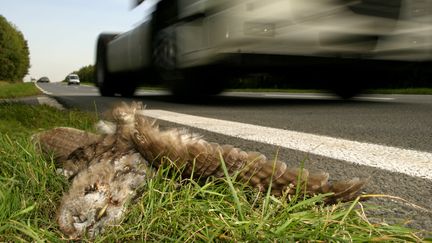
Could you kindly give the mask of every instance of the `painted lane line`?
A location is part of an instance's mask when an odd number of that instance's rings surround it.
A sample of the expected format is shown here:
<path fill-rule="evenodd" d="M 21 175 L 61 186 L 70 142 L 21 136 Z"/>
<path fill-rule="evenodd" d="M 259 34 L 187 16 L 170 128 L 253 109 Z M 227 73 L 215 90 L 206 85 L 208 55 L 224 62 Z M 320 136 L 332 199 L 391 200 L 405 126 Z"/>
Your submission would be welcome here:
<path fill-rule="evenodd" d="M 52 95 L 52 93 L 51 93 L 47 91 L 46 91 L 40 87 L 36 82 L 35 85 L 42 93 L 43 93 L 47 95 Z"/>
<path fill-rule="evenodd" d="M 403 173 L 412 176 L 432 180 L 432 153 L 418 151 L 354 141 L 287 130 L 266 127 L 242 123 L 210 118 L 189 115 L 161 110 L 146 110 L 144 114 L 149 117 L 174 123 L 181 125 L 188 126 L 230 136 L 273 145 L 309 153 L 362 165 L 371 166 L 389 171 Z"/>

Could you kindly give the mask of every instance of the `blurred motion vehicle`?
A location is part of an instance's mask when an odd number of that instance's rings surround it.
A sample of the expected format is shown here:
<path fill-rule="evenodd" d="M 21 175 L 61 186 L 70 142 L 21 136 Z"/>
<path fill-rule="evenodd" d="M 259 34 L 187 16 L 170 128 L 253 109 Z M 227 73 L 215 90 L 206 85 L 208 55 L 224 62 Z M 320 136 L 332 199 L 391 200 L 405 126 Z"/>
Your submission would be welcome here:
<path fill-rule="evenodd" d="M 76 74 L 69 74 L 66 79 L 68 85 L 78 85 L 80 84 L 80 80 L 78 75 Z"/>
<path fill-rule="evenodd" d="M 49 78 L 44 76 L 44 77 L 39 78 L 37 81 L 38 82 L 46 82 L 46 83 L 50 82 Z"/>
<path fill-rule="evenodd" d="M 311 80 L 320 80 L 337 94 L 344 98 L 350 98 L 375 79 L 391 78 L 388 69 L 398 67 L 404 68 L 419 64 L 429 65 L 432 55 L 432 1 L 411 0 L 211 0 L 135 0 L 136 7 L 143 3 L 149 9 L 144 21 L 126 33 L 103 33 L 98 37 L 97 46 L 95 80 L 101 94 L 108 97 L 116 94 L 131 96 L 140 82 L 164 82 L 176 95 L 204 95 L 217 94 L 224 90 L 226 78 L 258 73 L 283 74 L 288 80 L 301 79 L 307 82 Z"/>

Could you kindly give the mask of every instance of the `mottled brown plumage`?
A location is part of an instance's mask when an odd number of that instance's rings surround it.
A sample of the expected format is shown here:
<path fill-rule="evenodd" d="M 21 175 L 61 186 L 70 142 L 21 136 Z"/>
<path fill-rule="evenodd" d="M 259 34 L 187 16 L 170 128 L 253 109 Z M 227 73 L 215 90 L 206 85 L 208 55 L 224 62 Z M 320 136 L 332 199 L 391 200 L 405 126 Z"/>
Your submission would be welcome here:
<path fill-rule="evenodd" d="M 61 172 L 67 177 L 72 179 L 72 183 L 68 192 L 62 198 L 57 214 L 58 223 L 62 232 L 73 239 L 79 238 L 86 233 L 91 237 L 103 231 L 106 225 L 116 224 L 122 219 L 127 201 L 135 197 L 139 186 L 145 183 L 146 179 L 151 176 L 152 170 L 145 159 L 137 151 L 131 137 L 135 122 L 135 117 L 133 108 L 137 106 L 120 106 L 112 110 L 112 117 L 116 125 L 115 129 L 108 128 L 103 130 L 107 131 L 114 130 L 109 134 L 97 135 L 70 128 L 58 128 L 37 134 L 32 137 L 33 141 L 40 146 L 42 152 L 53 153 L 61 166 Z M 85 136 L 96 140 L 86 141 Z M 68 146 L 75 148 L 72 152 Z"/>
<path fill-rule="evenodd" d="M 325 200 L 330 203 L 341 201 L 349 201 L 355 199 L 366 182 L 357 178 L 345 181 L 329 183 L 329 174 L 324 172 L 310 173 L 307 169 L 289 168 L 284 162 L 267 159 L 265 155 L 257 152 L 246 152 L 231 145 L 221 145 L 214 143 L 210 143 L 198 136 L 181 129 L 172 129 L 162 132 L 154 122 L 143 116 L 137 116 L 136 132 L 133 137 L 137 149 L 152 165 L 156 167 L 173 165 L 184 169 L 183 174 L 188 177 L 193 174 L 195 178 L 206 178 L 210 176 L 219 177 L 225 177 L 221 164 L 222 158 L 230 176 L 238 172 L 237 179 L 246 182 L 262 191 L 266 190 L 271 186 L 272 195 L 280 196 L 284 193 L 295 194 L 297 185 L 300 181 L 306 194 L 311 195 L 323 193 L 335 192 Z M 160 164 L 165 161 L 170 161 L 166 164 Z M 163 156 L 170 160 L 162 160 Z"/>
<path fill-rule="evenodd" d="M 78 148 L 94 143 L 99 140 L 102 136 L 88 132 L 73 128 L 67 127 L 58 127 L 50 130 L 39 133 L 32 136 L 32 140 L 34 143 L 38 143 L 40 149 L 43 154 L 48 155 L 53 155 L 54 160 L 58 161 L 62 161 L 66 159 L 72 152 Z"/>
<path fill-rule="evenodd" d="M 42 147 L 41 151 L 53 153 L 62 165 L 62 171 L 68 178 L 73 178 L 70 190 L 63 196 L 58 213 L 58 220 L 61 230 L 71 238 L 78 238 L 87 232 L 92 236 L 102 231 L 104 226 L 119 222 L 125 209 L 125 203 L 131 198 L 136 196 L 137 188 L 153 175 L 152 167 L 174 166 L 183 169 L 183 175 L 188 177 L 192 175 L 196 178 L 225 177 L 221 162 L 224 161 L 229 175 L 236 175 L 235 178 L 251 185 L 261 191 L 268 190 L 271 185 L 272 195 L 294 194 L 299 181 L 304 194 L 311 195 L 330 192 L 335 193 L 326 199 L 328 203 L 353 200 L 357 197 L 366 181 L 355 178 L 350 180 L 328 183 L 329 174 L 324 172 L 312 173 L 305 169 L 291 168 L 281 161 L 267 159 L 263 154 L 256 152 L 247 152 L 230 145 L 221 145 L 205 141 L 201 136 L 190 133 L 183 129 L 170 129 L 162 132 L 154 121 L 146 117 L 144 109 L 140 103 L 134 103 L 130 105 L 122 104 L 112 110 L 113 125 L 102 125 L 108 133 L 99 135 L 68 128 L 58 128 L 35 135 L 32 139 Z"/>

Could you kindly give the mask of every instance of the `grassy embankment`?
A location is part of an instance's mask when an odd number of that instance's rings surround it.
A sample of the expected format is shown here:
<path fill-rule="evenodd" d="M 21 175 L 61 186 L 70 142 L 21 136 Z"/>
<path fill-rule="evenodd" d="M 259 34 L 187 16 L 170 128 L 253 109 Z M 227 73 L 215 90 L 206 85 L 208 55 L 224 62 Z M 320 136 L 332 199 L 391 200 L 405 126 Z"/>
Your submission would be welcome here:
<path fill-rule="evenodd" d="M 0 81 L 0 99 L 16 98 L 21 97 L 37 95 L 41 94 L 40 90 L 36 88 L 34 83 L 11 83 L 3 81 Z"/>
<path fill-rule="evenodd" d="M 330 206 L 321 205 L 323 195 L 304 200 L 296 196 L 289 202 L 284 198 L 275 198 L 265 193 L 260 194 L 228 178 L 208 181 L 202 184 L 198 184 L 186 178 L 179 189 L 178 178 L 167 171 L 160 171 L 156 177 L 143 186 L 144 192 L 139 201 L 129 206 L 126 217 L 120 225 L 111 227 L 94 241 L 100 242 L 111 241 L 246 241 L 254 242 L 259 241 L 317 241 L 324 242 L 335 241 L 346 242 L 385 241 L 399 242 L 410 241 L 421 241 L 416 232 L 403 226 L 390 226 L 384 223 L 375 223 L 367 218 L 364 209 L 373 206 L 366 203 L 355 202 Z M 29 138 L 35 132 L 57 126 L 69 126 L 92 131 L 92 125 L 97 119 L 95 114 L 70 110 L 62 111 L 46 106 L 31 106 L 22 104 L 0 103 L 0 242 L 39 241 L 58 242 L 66 239 L 59 231 L 55 219 L 55 212 L 62 194 L 68 190 L 68 182 L 62 176 L 55 173 L 56 165 L 52 159 L 39 156 Z"/>

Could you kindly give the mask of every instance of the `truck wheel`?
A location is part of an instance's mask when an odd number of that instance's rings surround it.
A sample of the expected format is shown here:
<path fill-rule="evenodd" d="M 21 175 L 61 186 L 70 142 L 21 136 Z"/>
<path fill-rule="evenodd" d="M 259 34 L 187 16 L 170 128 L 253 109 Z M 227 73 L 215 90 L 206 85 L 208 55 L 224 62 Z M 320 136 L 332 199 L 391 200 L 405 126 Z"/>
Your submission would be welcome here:
<path fill-rule="evenodd" d="M 107 64 L 107 46 L 110 41 L 117 35 L 115 34 L 100 34 L 98 38 L 97 45 L 96 61 L 95 68 L 95 81 L 101 95 L 104 96 L 114 96 L 115 92 L 115 83 L 114 85 L 115 80 L 114 75 L 108 71 Z"/>
<path fill-rule="evenodd" d="M 181 73 L 177 69 L 177 46 L 175 33 L 174 28 L 166 28 L 166 29 L 159 31 L 156 35 L 153 45 L 153 63 L 159 74 L 163 80 L 178 80 L 182 78 Z"/>
<path fill-rule="evenodd" d="M 184 76 L 184 72 L 181 72 L 177 67 L 177 46 L 175 33 L 174 28 L 169 27 L 162 30 L 158 31 L 155 37 L 153 45 L 153 63 L 157 72 L 159 76 L 168 88 L 170 89 L 171 93 L 177 96 L 181 96 L 188 95 L 192 93 L 189 89 L 190 88 L 186 81 Z"/>

